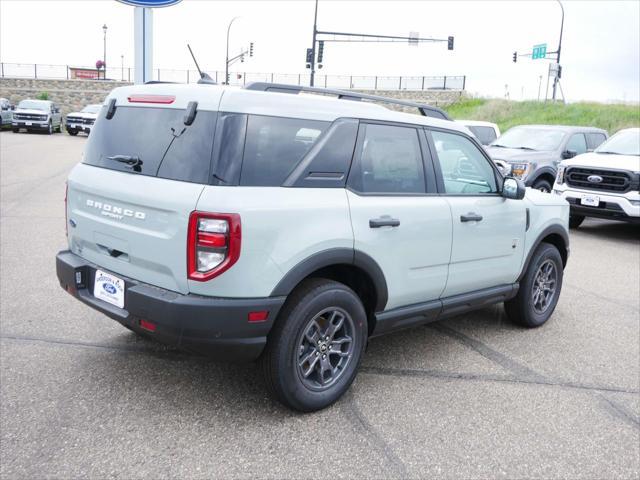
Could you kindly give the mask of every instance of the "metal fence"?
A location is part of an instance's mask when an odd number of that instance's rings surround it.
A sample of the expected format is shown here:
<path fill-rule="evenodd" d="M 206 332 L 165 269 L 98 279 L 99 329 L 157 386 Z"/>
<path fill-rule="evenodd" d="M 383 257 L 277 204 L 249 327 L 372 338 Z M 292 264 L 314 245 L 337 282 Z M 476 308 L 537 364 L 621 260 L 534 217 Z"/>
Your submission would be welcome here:
<path fill-rule="evenodd" d="M 369 76 L 347 75 L 321 75 L 315 74 L 315 85 L 322 87 L 373 90 L 426 90 L 433 89 L 444 90 L 448 89 L 457 90 L 465 90 L 466 76 Z M 71 79 L 71 68 L 82 68 L 93 69 L 93 67 L 83 67 L 63 65 L 0 63 L 0 77 L 5 78 L 66 79 Z M 309 85 L 309 74 L 254 73 L 250 72 L 234 71 L 229 74 L 229 85 L 242 85 L 257 81 L 304 85 Z M 153 70 L 153 80 L 184 83 L 195 83 L 199 78 L 198 71 L 187 69 L 158 69 Z M 105 77 L 109 80 L 133 82 L 133 67 L 107 67 Z M 210 71 L 205 69 L 216 82 L 223 83 L 225 79 L 225 73 L 220 71 Z"/>

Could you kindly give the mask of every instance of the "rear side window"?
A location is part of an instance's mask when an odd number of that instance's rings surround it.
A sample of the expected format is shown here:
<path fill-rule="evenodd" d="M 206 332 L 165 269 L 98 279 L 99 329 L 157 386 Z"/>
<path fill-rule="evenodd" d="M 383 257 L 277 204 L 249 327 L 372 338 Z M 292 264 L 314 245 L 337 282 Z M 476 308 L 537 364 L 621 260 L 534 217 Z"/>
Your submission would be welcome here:
<path fill-rule="evenodd" d="M 492 142 L 497 138 L 495 130 L 491 127 L 485 126 L 466 126 L 474 135 L 479 141 L 483 145 L 488 145 Z"/>
<path fill-rule="evenodd" d="M 567 151 L 571 150 L 576 152 L 576 154 L 581 154 L 587 152 L 587 147 L 584 134 L 580 133 L 572 135 L 567 144 L 566 149 Z"/>
<path fill-rule="evenodd" d="M 246 128 L 246 136 L 240 181 L 240 185 L 247 186 L 280 186 L 321 135 L 329 126 L 330 122 L 253 115 L 249 115 Z"/>
<path fill-rule="evenodd" d="M 208 183 L 211 156 L 217 112 L 198 111 L 192 124 L 187 127 L 184 123 L 185 110 L 138 107 L 128 107 L 118 106 L 112 119 L 106 119 L 103 108 L 90 135 L 85 151 L 84 163 L 104 168 L 167 179 L 201 183 Z"/>
<path fill-rule="evenodd" d="M 425 181 L 424 170 L 418 132 L 415 128 L 386 125 L 364 124 L 361 127 L 362 142 L 359 155 L 349 177 L 349 185 L 356 191 L 366 193 L 425 193 Z"/>
<path fill-rule="evenodd" d="M 603 143 L 606 139 L 605 135 L 601 133 L 586 133 L 587 144 L 589 150 L 595 150 L 599 145 Z"/>

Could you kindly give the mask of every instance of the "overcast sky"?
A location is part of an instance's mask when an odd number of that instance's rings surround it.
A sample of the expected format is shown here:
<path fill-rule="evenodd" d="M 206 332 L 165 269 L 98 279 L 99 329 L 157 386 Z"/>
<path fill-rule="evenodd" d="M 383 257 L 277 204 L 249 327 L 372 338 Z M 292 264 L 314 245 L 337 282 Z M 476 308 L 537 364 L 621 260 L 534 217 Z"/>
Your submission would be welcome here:
<path fill-rule="evenodd" d="M 546 84 L 548 61 L 520 58 L 516 64 L 512 63 L 512 51 L 530 52 L 533 45 L 547 42 L 549 52 L 557 48 L 561 15 L 560 7 L 556 1 L 359 1 L 319 0 L 318 28 L 323 30 L 398 35 L 419 32 L 421 36 L 440 38 L 455 35 L 455 51 L 447 51 L 446 43 L 423 44 L 414 48 L 406 44 L 365 43 L 326 43 L 323 75 L 467 75 L 467 90 L 479 95 L 503 97 L 507 88 L 512 99 L 537 98 L 539 78 L 542 74 L 542 97 Z M 250 41 L 255 41 L 255 57 L 237 67 L 242 72 L 308 73 L 304 64 L 305 50 L 311 43 L 314 2 L 305 0 L 275 1 L 229 1 L 185 0 L 178 5 L 154 10 L 154 68 L 194 68 L 185 45 L 190 42 L 204 70 L 224 70 L 226 28 L 232 17 L 240 16 L 231 29 L 230 51 L 234 54 Z M 103 43 L 102 24 L 107 23 L 107 65 L 119 67 L 122 54 L 126 66 L 133 65 L 133 8 L 111 0 L 0 0 L 0 62 L 91 65 L 102 57 Z M 638 102 L 640 98 L 640 1 L 598 1 L 564 0 L 565 20 L 562 54 L 563 76 L 561 83 L 567 100 L 626 101 Z"/>

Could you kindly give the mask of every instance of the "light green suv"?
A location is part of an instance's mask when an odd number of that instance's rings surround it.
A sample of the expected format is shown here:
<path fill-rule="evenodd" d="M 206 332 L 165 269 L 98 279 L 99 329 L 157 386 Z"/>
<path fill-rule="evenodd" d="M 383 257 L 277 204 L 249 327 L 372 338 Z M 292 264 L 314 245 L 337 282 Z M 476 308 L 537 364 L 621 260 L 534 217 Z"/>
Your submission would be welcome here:
<path fill-rule="evenodd" d="M 430 322 L 503 301 L 510 319 L 526 327 L 539 327 L 550 318 L 558 301 L 569 250 L 568 226 L 569 206 L 564 199 L 525 188 L 521 180 L 502 176 L 482 147 L 461 124 L 448 120 L 443 111 L 425 105 L 349 92 L 274 84 L 253 84 L 244 89 L 205 84 L 192 85 L 158 84 L 117 88 L 106 98 L 86 146 L 83 159 L 69 174 L 67 198 L 68 249 L 57 254 L 57 273 L 61 286 L 72 295 L 134 331 L 178 347 L 230 361 L 260 361 L 269 391 L 291 408 L 307 412 L 326 407 L 342 396 L 354 380 L 370 337 Z M 396 103 L 417 108 L 421 115 L 391 111 L 378 103 Z"/>

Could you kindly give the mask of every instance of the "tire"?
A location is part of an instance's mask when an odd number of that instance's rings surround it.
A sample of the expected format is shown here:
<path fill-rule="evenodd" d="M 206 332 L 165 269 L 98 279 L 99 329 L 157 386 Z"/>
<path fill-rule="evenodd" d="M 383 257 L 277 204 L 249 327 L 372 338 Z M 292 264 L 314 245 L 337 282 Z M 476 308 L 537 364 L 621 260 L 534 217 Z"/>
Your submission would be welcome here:
<path fill-rule="evenodd" d="M 518 293 L 514 298 L 505 303 L 505 310 L 510 320 L 524 327 L 532 328 L 541 326 L 550 318 L 557 304 L 561 292 L 563 276 L 563 263 L 558 249 L 553 245 L 543 242 L 536 248 L 520 286 Z M 548 280 L 544 280 L 548 271 L 549 273 Z M 553 292 L 548 290 L 553 285 Z M 542 291 L 539 286 L 543 286 Z"/>
<path fill-rule="evenodd" d="M 53 125 L 51 121 L 49 121 L 47 133 L 48 135 L 52 135 L 54 130 L 53 129 Z"/>
<path fill-rule="evenodd" d="M 585 218 L 585 216 L 581 215 L 570 215 L 569 222 L 569 228 L 574 229 L 578 228 L 583 222 Z"/>
<path fill-rule="evenodd" d="M 552 191 L 552 185 L 548 181 L 543 179 L 539 179 L 534 182 L 533 187 L 534 189 L 549 193 Z"/>
<path fill-rule="evenodd" d="M 71 129 L 67 129 L 67 133 L 72 136 L 76 136 L 78 133 L 78 131 L 76 130 Z"/>
<path fill-rule="evenodd" d="M 12 128 L 13 133 L 19 133 L 20 129 L 18 128 Z"/>
<path fill-rule="evenodd" d="M 274 397 L 287 407 L 303 412 L 310 412 L 322 409 L 334 403 L 346 392 L 356 376 L 367 342 L 367 318 L 361 300 L 349 287 L 331 280 L 317 278 L 305 281 L 289 296 L 268 338 L 267 346 L 260 360 L 267 388 Z"/>

